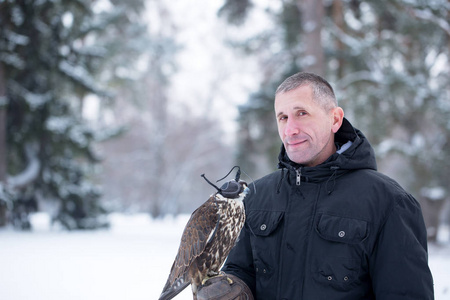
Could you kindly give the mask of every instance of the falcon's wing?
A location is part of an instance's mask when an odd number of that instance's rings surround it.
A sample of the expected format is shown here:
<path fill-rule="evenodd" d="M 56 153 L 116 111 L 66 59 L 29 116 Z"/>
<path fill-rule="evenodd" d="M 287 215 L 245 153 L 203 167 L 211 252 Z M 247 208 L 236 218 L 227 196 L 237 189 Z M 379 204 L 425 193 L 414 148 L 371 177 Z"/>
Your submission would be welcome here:
<path fill-rule="evenodd" d="M 167 300 L 172 298 L 182 291 L 186 287 L 190 284 L 190 278 L 188 278 L 188 270 L 193 261 L 200 255 L 202 254 L 209 240 L 214 236 L 219 219 L 217 212 L 218 208 L 213 194 L 209 199 L 193 212 L 188 222 L 185 227 L 181 240 L 177 255 L 171 269 L 170 274 L 159 300 Z"/>

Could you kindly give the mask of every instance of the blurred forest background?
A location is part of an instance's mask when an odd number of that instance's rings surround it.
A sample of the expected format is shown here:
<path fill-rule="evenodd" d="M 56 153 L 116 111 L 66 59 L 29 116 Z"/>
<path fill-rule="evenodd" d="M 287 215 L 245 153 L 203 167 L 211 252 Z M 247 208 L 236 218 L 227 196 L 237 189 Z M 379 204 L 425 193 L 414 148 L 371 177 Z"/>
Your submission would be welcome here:
<path fill-rule="evenodd" d="M 145 212 L 156 218 L 171 214 L 190 213 L 213 192 L 200 176 L 203 172 L 211 181 L 221 178 L 237 163 L 253 180 L 275 169 L 280 142 L 277 133 L 273 110 L 274 90 L 288 76 L 299 71 L 310 71 L 324 76 L 333 86 L 349 120 L 366 134 L 376 151 L 379 169 L 397 180 L 421 202 L 431 241 L 435 240 L 439 225 L 450 223 L 449 180 L 450 176 L 450 0 L 218 0 L 199 3 L 191 0 L 164 1 L 160 0 L 0 0 L 0 226 L 11 226 L 23 230 L 30 229 L 29 214 L 35 211 L 45 211 L 52 215 L 53 221 L 68 229 L 95 229 L 109 226 L 104 216 L 110 212 Z"/>

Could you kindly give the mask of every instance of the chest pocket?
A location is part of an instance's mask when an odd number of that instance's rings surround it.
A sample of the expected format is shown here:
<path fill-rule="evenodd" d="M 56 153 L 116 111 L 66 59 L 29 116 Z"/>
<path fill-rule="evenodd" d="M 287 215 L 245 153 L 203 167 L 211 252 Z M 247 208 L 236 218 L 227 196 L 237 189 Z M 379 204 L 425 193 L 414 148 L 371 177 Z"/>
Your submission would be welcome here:
<path fill-rule="evenodd" d="M 321 215 L 316 223 L 315 230 L 319 237 L 316 238 L 313 246 L 315 250 L 313 256 L 311 267 L 314 279 L 320 283 L 331 288 L 344 291 L 349 289 L 360 282 L 359 278 L 362 265 L 363 249 L 363 241 L 368 237 L 368 226 L 367 221 L 324 214 Z"/>
<path fill-rule="evenodd" d="M 247 216 L 246 221 L 246 225 L 249 232 L 253 259 L 253 264 L 255 269 L 256 283 L 256 290 L 267 291 L 267 287 L 272 286 L 274 283 L 273 277 L 279 264 L 279 248 L 282 236 L 282 228 L 284 212 L 276 211 L 250 211 Z M 275 299 L 275 295 L 255 295 L 268 299 Z"/>
<path fill-rule="evenodd" d="M 366 221 L 323 214 L 320 218 L 316 228 L 317 233 L 323 238 L 330 241 L 352 244 L 356 244 L 362 242 L 367 236 L 367 223 Z"/>
<path fill-rule="evenodd" d="M 247 223 L 252 234 L 258 236 L 262 237 L 266 237 L 272 234 L 277 228 L 284 215 L 284 212 L 270 211 L 250 211 L 247 217 Z"/>

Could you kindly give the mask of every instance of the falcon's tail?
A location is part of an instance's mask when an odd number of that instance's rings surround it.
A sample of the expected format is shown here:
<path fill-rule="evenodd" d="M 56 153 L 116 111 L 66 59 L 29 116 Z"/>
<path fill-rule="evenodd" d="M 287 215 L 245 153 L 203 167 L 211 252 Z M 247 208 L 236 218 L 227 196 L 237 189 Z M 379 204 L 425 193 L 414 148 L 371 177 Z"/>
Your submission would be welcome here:
<path fill-rule="evenodd" d="M 190 281 L 185 281 L 183 277 L 176 279 L 176 281 L 172 284 L 171 285 L 169 280 L 168 280 L 159 298 L 159 300 L 168 300 L 173 298 L 177 295 L 183 290 L 190 284 Z"/>

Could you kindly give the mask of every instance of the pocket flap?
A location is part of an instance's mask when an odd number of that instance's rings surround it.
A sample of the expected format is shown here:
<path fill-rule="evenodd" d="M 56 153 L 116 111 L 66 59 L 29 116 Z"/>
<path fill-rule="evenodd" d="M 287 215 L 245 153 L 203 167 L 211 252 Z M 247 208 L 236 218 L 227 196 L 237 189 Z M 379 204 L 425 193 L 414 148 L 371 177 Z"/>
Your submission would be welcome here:
<path fill-rule="evenodd" d="M 250 211 L 247 217 L 247 224 L 250 228 L 251 232 L 256 235 L 263 236 L 267 236 L 275 230 L 282 219 L 285 212 L 273 211 Z"/>
<path fill-rule="evenodd" d="M 327 240 L 338 242 L 354 244 L 362 242 L 367 236 L 367 222 L 362 220 L 324 214 L 321 215 L 317 224 L 316 230 L 319 235 L 323 238 Z"/>

